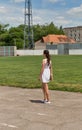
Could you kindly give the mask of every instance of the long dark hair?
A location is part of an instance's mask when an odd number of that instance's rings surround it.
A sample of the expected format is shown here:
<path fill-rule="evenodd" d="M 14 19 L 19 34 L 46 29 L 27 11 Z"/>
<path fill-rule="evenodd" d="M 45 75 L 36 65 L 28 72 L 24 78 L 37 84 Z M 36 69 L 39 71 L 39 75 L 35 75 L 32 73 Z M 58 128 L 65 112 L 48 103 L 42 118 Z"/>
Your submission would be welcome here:
<path fill-rule="evenodd" d="M 50 64 L 50 55 L 48 50 L 44 50 L 44 52 L 43 52 L 45 55 L 46 56 L 48 65 Z"/>

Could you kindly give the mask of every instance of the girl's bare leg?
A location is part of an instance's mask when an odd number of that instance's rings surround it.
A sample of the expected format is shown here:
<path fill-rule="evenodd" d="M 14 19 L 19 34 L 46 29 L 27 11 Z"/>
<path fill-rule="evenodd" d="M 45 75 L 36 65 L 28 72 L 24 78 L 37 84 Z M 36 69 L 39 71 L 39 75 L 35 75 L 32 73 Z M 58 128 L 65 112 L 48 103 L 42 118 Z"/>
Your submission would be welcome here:
<path fill-rule="evenodd" d="M 46 94 L 45 87 L 45 83 L 42 83 L 42 88 L 44 96 L 44 100 L 46 100 L 47 99 Z"/>
<path fill-rule="evenodd" d="M 44 96 L 44 100 L 48 99 L 46 100 L 49 101 L 49 93 L 48 84 L 46 83 L 42 83 L 42 87 Z"/>
<path fill-rule="evenodd" d="M 46 82 L 45 87 L 45 91 L 47 99 L 47 101 L 51 100 L 48 98 L 50 97 L 49 94 L 48 84 Z"/>

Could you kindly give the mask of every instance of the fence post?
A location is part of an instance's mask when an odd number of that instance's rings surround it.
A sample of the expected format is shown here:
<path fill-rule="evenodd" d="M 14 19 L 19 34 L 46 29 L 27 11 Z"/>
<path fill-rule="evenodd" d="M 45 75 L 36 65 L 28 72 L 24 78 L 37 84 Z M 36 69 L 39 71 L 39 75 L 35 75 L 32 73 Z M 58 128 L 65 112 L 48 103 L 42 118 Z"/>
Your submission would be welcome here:
<path fill-rule="evenodd" d="M 4 57 L 6 53 L 6 49 L 5 46 L 3 47 L 4 55 Z"/>
<path fill-rule="evenodd" d="M 8 46 L 8 54 L 10 57 L 10 46 Z"/>

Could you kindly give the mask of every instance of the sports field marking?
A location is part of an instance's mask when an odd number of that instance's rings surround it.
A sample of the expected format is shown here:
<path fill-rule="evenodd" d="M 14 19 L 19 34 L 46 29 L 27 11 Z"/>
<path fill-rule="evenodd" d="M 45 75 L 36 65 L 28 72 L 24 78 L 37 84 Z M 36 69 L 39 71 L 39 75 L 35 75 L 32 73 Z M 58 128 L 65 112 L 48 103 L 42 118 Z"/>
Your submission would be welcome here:
<path fill-rule="evenodd" d="M 12 128 L 18 128 L 16 126 L 7 124 L 5 123 L 0 123 L 1 126 L 6 126 Z"/>
<path fill-rule="evenodd" d="M 36 112 L 35 111 L 31 112 L 27 111 L 27 113 L 31 114 L 35 114 L 41 116 L 48 116 L 48 115 L 44 113 Z"/>
<path fill-rule="evenodd" d="M 41 113 L 36 113 L 41 116 L 45 116 L 47 114 Z"/>

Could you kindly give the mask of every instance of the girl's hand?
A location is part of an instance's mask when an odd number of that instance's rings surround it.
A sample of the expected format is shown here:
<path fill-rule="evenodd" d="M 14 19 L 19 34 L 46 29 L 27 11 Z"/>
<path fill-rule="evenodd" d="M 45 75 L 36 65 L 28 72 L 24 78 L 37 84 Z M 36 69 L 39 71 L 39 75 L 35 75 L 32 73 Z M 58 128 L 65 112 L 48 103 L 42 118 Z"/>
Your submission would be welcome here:
<path fill-rule="evenodd" d="M 41 77 L 40 75 L 38 79 L 41 81 Z"/>
<path fill-rule="evenodd" d="M 52 82 L 53 78 L 53 74 L 50 74 L 50 79 Z"/>

